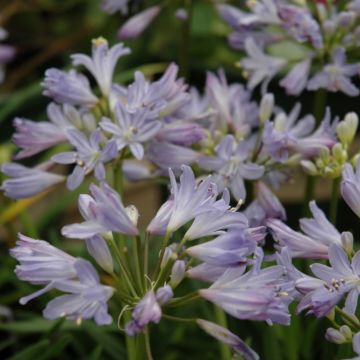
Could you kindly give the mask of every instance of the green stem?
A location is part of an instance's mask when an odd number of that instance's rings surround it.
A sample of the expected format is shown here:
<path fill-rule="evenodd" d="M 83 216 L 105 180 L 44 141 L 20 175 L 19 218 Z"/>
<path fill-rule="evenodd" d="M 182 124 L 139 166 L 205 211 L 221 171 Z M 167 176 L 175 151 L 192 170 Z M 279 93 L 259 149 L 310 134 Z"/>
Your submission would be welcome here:
<path fill-rule="evenodd" d="M 326 105 L 327 94 L 327 90 L 321 89 L 316 92 L 314 99 L 313 113 L 315 117 L 317 124 L 321 124 L 320 123 L 323 118 Z"/>
<path fill-rule="evenodd" d="M 337 178 L 333 179 L 332 186 L 332 190 L 330 202 L 329 217 L 331 222 L 336 226 L 337 212 L 338 203 L 340 188 L 341 176 Z"/>
<path fill-rule="evenodd" d="M 214 309 L 215 317 L 217 321 L 217 323 L 225 328 L 228 328 L 226 315 L 224 311 L 219 307 L 215 305 L 214 304 Z M 230 348 L 222 342 L 218 342 L 219 345 L 221 357 L 222 360 L 231 360 L 232 357 Z"/>
<path fill-rule="evenodd" d="M 137 360 L 136 351 L 136 346 L 135 337 L 132 337 L 126 334 L 126 331 L 125 334 L 125 338 L 127 353 L 127 360 Z M 129 312 L 125 312 L 124 315 L 125 324 L 129 321 L 131 320 L 131 313 Z"/>
<path fill-rule="evenodd" d="M 159 275 L 160 270 L 162 261 L 164 256 L 167 245 L 171 236 L 171 232 L 167 231 L 163 239 L 162 246 L 159 258 L 157 262 L 156 268 L 154 272 L 153 279 L 156 279 Z"/>
<path fill-rule="evenodd" d="M 173 321 L 181 322 L 185 322 L 187 323 L 192 322 L 196 322 L 197 319 L 195 318 L 183 318 L 169 315 L 165 314 L 162 314 L 162 317 L 165 319 Z"/>
<path fill-rule="evenodd" d="M 147 326 L 144 333 L 145 341 L 145 346 L 147 358 L 148 360 L 152 360 L 153 359 L 151 350 L 150 335 L 149 327 Z"/>
<path fill-rule="evenodd" d="M 308 175 L 306 178 L 305 190 L 303 207 L 302 212 L 304 216 L 309 216 L 311 215 L 308 206 L 310 201 L 313 200 L 314 196 L 315 184 L 316 178 L 313 176 Z"/>
<path fill-rule="evenodd" d="M 200 299 L 200 295 L 197 290 L 194 292 L 190 293 L 182 297 L 173 299 L 167 304 L 164 306 L 169 307 L 176 307 L 181 306 L 190 302 Z"/>
<path fill-rule="evenodd" d="M 360 323 L 357 319 L 357 321 L 347 313 L 337 306 L 335 308 L 336 311 L 343 319 L 345 321 L 350 325 L 353 326 L 358 332 L 360 329 Z"/>
<path fill-rule="evenodd" d="M 145 233 L 144 244 L 144 266 L 143 264 L 144 270 L 144 275 L 148 275 L 148 265 L 149 249 L 150 233 L 148 232 Z"/>
<path fill-rule="evenodd" d="M 142 292 L 144 291 L 144 286 L 145 286 L 143 274 L 142 263 L 142 253 L 141 240 L 139 236 L 136 236 L 136 239 L 133 246 L 135 263 L 135 268 L 137 280 L 139 284 L 138 285 Z"/>

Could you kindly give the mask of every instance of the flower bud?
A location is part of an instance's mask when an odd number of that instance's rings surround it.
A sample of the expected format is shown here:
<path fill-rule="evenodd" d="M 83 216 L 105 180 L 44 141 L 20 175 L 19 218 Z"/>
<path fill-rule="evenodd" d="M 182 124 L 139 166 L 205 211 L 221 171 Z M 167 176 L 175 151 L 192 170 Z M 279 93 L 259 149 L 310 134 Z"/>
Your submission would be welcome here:
<path fill-rule="evenodd" d="M 176 255 L 171 247 L 169 246 L 170 247 L 166 247 L 164 253 L 161 263 L 160 268 L 162 270 L 173 255 Z"/>
<path fill-rule="evenodd" d="M 264 124 L 266 120 L 268 120 L 272 113 L 274 105 L 274 95 L 269 93 L 262 97 L 260 105 L 259 114 L 260 124 L 262 125 Z"/>
<path fill-rule="evenodd" d="M 342 143 L 348 145 L 352 142 L 356 133 L 358 125 L 358 117 L 356 113 L 352 112 L 346 115 L 343 121 L 338 124 L 336 129 L 338 138 L 341 142 Z"/>
<path fill-rule="evenodd" d="M 332 154 L 335 160 L 341 163 L 345 162 L 347 158 L 347 152 L 343 150 L 343 148 L 341 144 L 340 143 L 336 143 L 332 148 Z"/>
<path fill-rule="evenodd" d="M 348 342 L 351 342 L 352 340 L 353 334 L 351 330 L 348 325 L 344 325 L 340 327 L 340 330 L 339 328 L 341 334 L 345 337 Z"/>
<path fill-rule="evenodd" d="M 300 163 L 302 167 L 306 173 L 312 176 L 316 176 L 318 172 L 316 167 L 314 163 L 308 160 L 302 160 Z"/>
<path fill-rule="evenodd" d="M 348 255 L 353 253 L 353 234 L 350 232 L 349 232 L 346 231 L 341 233 L 341 241 L 342 245 Z"/>
<path fill-rule="evenodd" d="M 137 226 L 139 215 L 138 209 L 133 205 L 130 205 L 126 207 L 125 210 L 129 218 L 134 225 L 135 226 Z"/>
<path fill-rule="evenodd" d="M 185 275 L 185 268 L 186 266 L 185 261 L 181 260 L 177 260 L 174 264 L 171 273 L 171 277 L 170 284 L 173 288 L 177 286 L 183 279 Z"/>
<path fill-rule="evenodd" d="M 159 304 L 159 305 L 163 305 L 169 302 L 169 301 L 173 296 L 173 292 L 172 288 L 168 285 L 166 285 L 164 286 L 159 288 L 156 292 L 156 299 Z"/>
<path fill-rule="evenodd" d="M 342 344 L 346 342 L 346 338 L 345 337 L 340 331 L 333 328 L 328 328 L 325 335 L 326 340 L 327 340 L 330 342 L 337 344 Z"/>
<path fill-rule="evenodd" d="M 277 115 L 274 120 L 274 129 L 280 132 L 283 132 L 285 130 L 285 126 L 287 119 L 286 115 L 283 113 L 281 113 Z"/>

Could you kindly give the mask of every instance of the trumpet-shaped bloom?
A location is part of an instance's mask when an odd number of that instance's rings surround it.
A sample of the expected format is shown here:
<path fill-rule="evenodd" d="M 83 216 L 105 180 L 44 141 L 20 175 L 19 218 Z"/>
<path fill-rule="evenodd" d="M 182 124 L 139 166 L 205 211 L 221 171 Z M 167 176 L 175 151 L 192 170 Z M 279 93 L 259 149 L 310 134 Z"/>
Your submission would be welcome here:
<path fill-rule="evenodd" d="M 242 356 L 246 360 L 256 360 L 260 359 L 258 355 L 242 340 L 237 336 L 231 332 L 227 329 L 214 323 L 201 319 L 197 319 L 196 321 L 200 328 L 202 329 L 211 336 L 224 343 L 230 346 L 234 351 Z"/>
<path fill-rule="evenodd" d="M 220 142 L 215 149 L 216 153 L 216 157 L 204 157 L 199 160 L 200 167 L 209 171 L 214 171 L 213 178 L 217 185 L 220 192 L 226 187 L 228 187 L 234 197 L 238 200 L 245 200 L 246 194 L 244 183 L 244 179 L 253 180 L 258 179 L 264 175 L 264 167 L 248 161 L 249 151 L 247 144 L 244 142 L 237 143 L 232 135 L 227 135 Z"/>
<path fill-rule="evenodd" d="M 62 234 L 67 237 L 83 239 L 87 239 L 99 234 L 114 231 L 124 234 L 133 235 L 137 235 L 138 231 L 129 216 L 117 192 L 103 182 L 98 186 L 92 184 L 90 187 L 90 191 L 92 196 L 85 194 L 80 195 L 78 203 L 79 210 L 85 221 L 83 223 L 64 226 L 62 229 Z"/>
<path fill-rule="evenodd" d="M 60 175 L 55 174 L 44 171 L 39 168 L 28 168 L 22 165 L 14 163 L 6 163 L 1 166 L 1 171 L 10 178 L 4 181 L 1 187 L 5 191 L 5 195 L 11 198 L 16 199 L 28 198 L 46 190 L 55 185 L 64 181 L 64 177 Z"/>
<path fill-rule="evenodd" d="M 109 96 L 112 84 L 113 75 L 117 62 L 119 58 L 130 53 L 130 49 L 125 47 L 122 43 L 117 44 L 109 49 L 108 42 L 102 38 L 93 40 L 92 53 L 92 57 L 82 54 L 75 54 L 71 56 L 73 65 L 83 65 L 95 78 L 101 91 L 104 96 Z"/>
<path fill-rule="evenodd" d="M 77 73 L 76 71 L 72 70 L 68 73 L 52 67 L 45 72 L 45 78 L 42 84 L 43 88 L 44 88 L 43 95 L 48 96 L 58 103 L 66 103 L 72 105 L 77 105 L 90 107 L 95 105 L 98 101 L 98 98 L 92 93 L 88 79 L 83 75 Z"/>
<path fill-rule="evenodd" d="M 284 273 L 282 266 L 273 266 L 261 270 L 260 267 L 263 256 L 262 250 L 259 247 L 255 253 L 257 258 L 252 270 L 244 274 L 244 268 L 230 268 L 223 273 L 209 289 L 203 289 L 199 291 L 201 296 L 219 306 L 231 315 L 239 319 L 258 320 L 265 320 L 270 323 L 274 322 L 279 324 L 288 325 L 290 321 L 290 316 L 287 307 L 290 300 L 287 290 L 287 284 L 280 284 Z"/>
<path fill-rule="evenodd" d="M 10 251 L 11 256 L 15 258 L 21 264 L 16 266 L 15 273 L 19 279 L 35 284 L 47 284 L 56 280 L 70 279 L 75 277 L 76 273 L 74 265 L 76 260 L 75 258 L 56 248 L 47 242 L 42 240 L 36 240 L 19 233 L 15 248 L 14 246 Z"/>
<path fill-rule="evenodd" d="M 351 164 L 347 163 L 344 166 L 342 174 L 341 189 L 341 193 L 343 198 L 347 204 L 358 217 L 360 217 L 360 160 L 358 160 L 356 164 L 355 172 Z"/>
<path fill-rule="evenodd" d="M 106 325 L 111 323 L 112 319 L 108 312 L 107 302 L 113 294 L 114 288 L 100 284 L 99 276 L 93 266 L 89 262 L 78 258 L 74 266 L 77 274 L 78 280 L 61 280 L 53 283 L 53 287 L 68 294 L 59 296 L 49 302 L 43 312 L 44 317 L 48 319 L 56 319 L 65 316 L 67 319 L 80 321 L 94 318 L 95 322 L 99 325 Z"/>
<path fill-rule="evenodd" d="M 342 298 L 348 293 L 345 303 L 345 311 L 350 314 L 354 314 L 357 306 L 358 298 L 360 291 L 360 252 L 356 252 L 350 264 L 347 254 L 340 246 L 334 244 L 329 247 L 329 260 L 331 267 L 321 264 L 316 263 L 311 265 L 311 269 L 315 276 L 322 281 L 322 286 L 319 286 L 307 294 L 305 298 L 299 303 L 299 310 L 308 310 L 308 312 L 320 317 L 327 315 Z"/>
<path fill-rule="evenodd" d="M 134 157 L 140 160 L 144 155 L 144 146 L 141 144 L 153 138 L 162 126 L 161 121 L 148 120 L 148 114 L 146 110 L 139 110 L 134 113 L 130 113 L 126 110 L 125 106 L 119 103 L 115 109 L 115 115 L 116 123 L 112 122 L 109 118 L 103 118 L 100 124 L 101 128 L 105 131 L 113 134 L 117 144 L 118 152 L 127 146 L 128 146 Z"/>
<path fill-rule="evenodd" d="M 61 164 L 71 164 L 75 163 L 76 165 L 72 173 L 67 180 L 67 185 L 70 190 L 76 189 L 82 182 L 87 174 L 94 170 L 95 176 L 99 181 L 105 180 L 105 170 L 104 163 L 114 159 L 117 154 L 117 143 L 113 140 L 108 141 L 103 148 L 100 147 L 102 140 L 102 135 L 100 129 L 95 130 L 88 139 L 84 133 L 76 129 L 67 129 L 67 137 L 70 143 L 75 147 L 77 151 L 60 153 L 52 157 L 52 160 Z"/>
<path fill-rule="evenodd" d="M 159 13 L 162 7 L 156 6 L 152 6 L 139 13 L 135 15 L 125 22 L 118 32 L 117 37 L 121 40 L 132 39 L 138 37 L 146 29 Z"/>
<path fill-rule="evenodd" d="M 333 52 L 332 59 L 332 63 L 326 65 L 323 70 L 315 74 L 313 78 L 309 80 L 307 88 L 310 90 L 317 90 L 322 88 L 332 92 L 342 91 L 344 93 L 349 96 L 358 96 L 360 92 L 358 88 L 352 83 L 350 78 L 359 72 L 359 64 L 346 64 L 346 56 L 344 48 L 338 47 Z"/>

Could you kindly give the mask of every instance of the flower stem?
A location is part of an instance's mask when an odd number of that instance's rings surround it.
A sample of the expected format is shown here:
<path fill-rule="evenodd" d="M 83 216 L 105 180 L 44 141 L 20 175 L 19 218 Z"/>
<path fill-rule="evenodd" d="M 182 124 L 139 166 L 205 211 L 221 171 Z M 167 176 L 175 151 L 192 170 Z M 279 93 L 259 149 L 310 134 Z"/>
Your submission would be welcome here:
<path fill-rule="evenodd" d="M 215 317 L 218 323 L 225 328 L 227 328 L 227 320 L 225 312 L 222 309 L 216 305 L 214 305 L 214 309 Z M 230 349 L 228 346 L 221 342 L 219 342 L 219 345 L 221 357 L 222 360 L 231 360 L 232 357 Z"/>
<path fill-rule="evenodd" d="M 358 319 L 355 319 L 350 315 L 337 306 L 336 305 L 335 309 L 338 314 L 342 317 L 344 321 L 353 327 L 358 331 L 360 330 L 360 323 Z"/>
<path fill-rule="evenodd" d="M 160 254 L 154 273 L 153 279 L 156 279 L 159 275 L 161 265 L 165 252 L 167 245 L 171 236 L 171 232 L 167 231 L 163 239 L 162 246 Z"/>
<path fill-rule="evenodd" d="M 310 214 L 309 208 L 308 206 L 310 201 L 313 200 L 314 197 L 315 183 L 316 178 L 313 176 L 308 175 L 306 178 L 305 190 L 303 207 L 302 212 L 304 216 L 309 216 Z"/>
<path fill-rule="evenodd" d="M 128 335 L 127 335 L 125 331 L 125 338 L 127 353 L 127 360 L 137 360 L 136 351 L 136 345 L 135 338 Z M 131 320 L 131 314 L 127 312 L 125 312 L 124 315 L 125 324 L 129 321 Z"/>
<path fill-rule="evenodd" d="M 150 334 L 149 327 L 147 326 L 144 333 L 145 342 L 145 346 L 147 358 L 149 360 L 153 360 L 151 349 L 150 338 Z"/>
<path fill-rule="evenodd" d="M 169 307 L 177 307 L 199 299 L 200 297 L 200 293 L 199 295 L 198 291 L 194 291 L 196 292 L 192 292 L 182 297 L 173 299 L 167 304 L 164 306 Z"/>
<path fill-rule="evenodd" d="M 339 194 L 341 177 L 340 177 L 333 179 L 332 186 L 332 190 L 330 202 L 329 217 L 331 222 L 336 226 L 337 212 Z"/>
<path fill-rule="evenodd" d="M 187 323 L 192 322 L 196 322 L 197 319 L 195 318 L 185 318 L 173 316 L 167 314 L 163 314 L 162 317 L 168 320 L 180 322 L 185 322 Z"/>
<path fill-rule="evenodd" d="M 134 251 L 135 267 L 136 274 L 137 280 L 139 284 L 138 285 L 142 292 L 144 291 L 144 285 L 145 287 L 144 281 L 142 265 L 142 253 L 141 240 L 139 236 L 136 236 L 136 237 L 133 248 Z"/>

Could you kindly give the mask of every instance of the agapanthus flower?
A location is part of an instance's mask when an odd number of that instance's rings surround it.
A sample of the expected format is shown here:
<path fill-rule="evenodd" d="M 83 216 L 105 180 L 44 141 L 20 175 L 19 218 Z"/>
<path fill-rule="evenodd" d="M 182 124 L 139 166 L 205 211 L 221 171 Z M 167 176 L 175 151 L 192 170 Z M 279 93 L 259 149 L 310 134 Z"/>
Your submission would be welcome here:
<path fill-rule="evenodd" d="M 93 184 L 90 187 L 90 192 L 92 196 L 85 194 L 80 195 L 78 203 L 79 210 L 85 221 L 83 223 L 64 226 L 62 229 L 62 234 L 67 237 L 82 239 L 87 239 L 97 235 L 111 231 L 115 231 L 123 234 L 132 235 L 137 235 L 138 231 L 128 214 L 127 210 L 124 206 L 118 193 L 104 182 L 102 182 L 99 187 Z"/>
<path fill-rule="evenodd" d="M 325 89 L 329 91 L 341 91 L 350 96 L 356 96 L 360 90 L 351 82 L 351 78 L 359 73 L 357 61 L 346 64 L 345 57 L 352 54 L 354 49 L 358 46 L 359 38 L 359 27 L 355 27 L 360 15 L 354 2 L 349 3 L 346 9 L 338 2 L 333 2 L 330 12 L 326 7 L 324 2 L 309 6 L 303 2 L 292 4 L 282 1 L 267 0 L 246 3 L 245 7 L 238 8 L 228 5 L 218 5 L 217 9 L 221 17 L 230 25 L 234 32 L 229 35 L 229 42 L 232 47 L 246 51 L 248 57 L 240 62 L 243 66 L 249 87 L 253 88 L 262 83 L 263 92 L 273 77 L 286 71 L 286 75 L 280 82 L 288 94 L 298 95 L 305 89 L 310 90 Z M 329 54 L 332 54 L 332 63 L 329 63 Z"/>
<path fill-rule="evenodd" d="M 45 72 L 45 78 L 42 84 L 44 89 L 43 94 L 50 97 L 58 103 L 64 103 L 72 105 L 81 105 L 89 107 L 94 106 L 99 100 L 92 92 L 88 79 L 83 75 L 78 73 L 74 70 L 70 70 L 68 73 L 52 67 Z"/>
<path fill-rule="evenodd" d="M 15 271 L 16 274 L 19 279 L 35 284 L 49 284 L 50 282 L 58 280 L 71 279 L 76 276 L 76 271 L 74 265 L 77 259 L 55 247 L 43 240 L 36 240 L 19 233 L 18 236 L 15 247 L 10 250 L 11 257 L 12 256 L 21 264 L 16 266 Z"/>
<path fill-rule="evenodd" d="M 353 350 L 357 355 L 357 356 L 350 359 L 345 359 L 348 360 L 360 360 L 360 331 L 353 336 L 352 342 Z"/>
<path fill-rule="evenodd" d="M 344 310 L 350 314 L 354 314 L 357 306 L 358 298 L 360 291 L 359 281 L 360 271 L 360 253 L 356 252 L 350 264 L 348 256 L 340 246 L 334 244 L 329 247 L 329 260 L 331 267 L 321 264 L 315 263 L 310 266 L 314 275 L 322 281 L 322 285 L 309 292 L 303 300 L 299 304 L 299 310 L 306 310 L 318 317 L 322 317 L 328 314 L 343 297 L 347 294 Z M 301 286 L 304 281 L 297 280 L 296 284 Z"/>
<path fill-rule="evenodd" d="M 146 29 L 159 13 L 162 7 L 158 6 L 152 6 L 136 14 L 125 22 L 119 30 L 117 34 L 118 39 L 123 40 L 136 38 L 142 34 L 145 29 Z"/>
<path fill-rule="evenodd" d="M 147 111 L 145 109 L 141 109 L 133 113 L 127 112 L 124 105 L 118 103 L 115 109 L 115 123 L 108 118 L 103 118 L 100 125 L 103 130 L 113 135 L 116 141 L 118 152 L 128 146 L 134 157 L 140 160 L 144 155 L 144 148 L 142 144 L 155 136 L 162 126 L 161 122 L 156 120 L 149 120 Z"/>
<path fill-rule="evenodd" d="M 236 137 L 243 137 L 247 135 L 252 127 L 258 126 L 258 112 L 257 105 L 249 100 L 251 95 L 242 85 L 237 83 L 233 84 L 228 84 L 224 71 L 220 69 L 217 74 L 209 72 L 207 73 L 205 89 L 210 108 L 214 110 L 215 123 L 210 127 L 210 131 L 213 131 L 212 127 L 216 130 L 234 132 Z"/>
<path fill-rule="evenodd" d="M 82 131 L 75 129 L 67 129 L 66 134 L 67 138 L 71 144 L 75 147 L 77 151 L 63 152 L 52 157 L 52 160 L 61 164 L 76 164 L 72 173 L 67 180 L 67 187 L 71 190 L 76 189 L 83 181 L 85 176 L 94 170 L 95 177 L 100 181 L 105 180 L 105 168 L 104 163 L 114 159 L 117 154 L 117 145 L 115 140 L 111 140 L 106 143 L 102 149 L 100 146 L 103 140 L 100 129 L 95 130 L 90 136 L 89 139 Z"/>
<path fill-rule="evenodd" d="M 257 353 L 253 350 L 242 340 L 237 336 L 227 329 L 214 323 L 201 319 L 197 319 L 197 323 L 201 329 L 202 329 L 211 336 L 215 338 L 221 342 L 230 346 L 232 350 L 239 354 L 246 360 L 256 360 L 260 359 Z"/>
<path fill-rule="evenodd" d="M 104 96 L 109 96 L 112 84 L 114 70 L 119 58 L 130 53 L 130 49 L 125 47 L 122 43 L 114 45 L 110 50 L 107 41 L 103 38 L 100 38 L 93 40 L 92 57 L 82 54 L 75 54 L 71 56 L 72 60 L 74 66 L 82 65 L 94 76 L 101 91 Z"/>
<path fill-rule="evenodd" d="M 220 192 L 227 186 L 230 190 L 232 195 L 238 200 L 245 200 L 246 194 L 244 180 L 255 180 L 261 178 L 263 175 L 265 170 L 263 166 L 255 164 L 248 160 L 250 155 L 248 144 L 244 140 L 237 143 L 232 135 L 226 135 L 215 148 L 216 153 L 216 157 L 210 156 L 204 157 L 199 160 L 200 167 L 208 171 L 213 171 L 213 179 L 216 183 Z"/>
<path fill-rule="evenodd" d="M 6 163 L 1 166 L 1 171 L 10 178 L 7 179 L 2 183 L 1 188 L 5 191 L 5 195 L 11 198 L 16 199 L 28 198 L 44 191 L 55 185 L 64 181 L 64 176 L 48 172 L 41 168 L 48 168 L 48 164 L 43 164 L 35 168 L 29 168 L 20 164 L 12 163 Z"/>
<path fill-rule="evenodd" d="M 93 266 L 88 261 L 81 259 L 77 259 L 74 266 L 76 271 L 78 280 L 60 280 L 53 283 L 52 287 L 68 294 L 59 296 L 49 302 L 43 312 L 44 317 L 48 319 L 56 319 L 62 317 L 66 317 L 67 319 L 79 321 L 93 318 L 98 325 L 104 325 L 111 324 L 112 318 L 108 313 L 108 307 L 107 303 L 114 291 L 113 287 L 102 285 L 100 282 L 99 276 Z"/>
<path fill-rule="evenodd" d="M 313 200 L 310 204 L 310 209 L 313 215 L 313 219 L 300 219 L 300 228 L 305 234 L 295 231 L 290 228 L 281 221 L 276 219 L 268 219 L 267 224 L 273 237 L 281 246 L 287 246 L 291 252 L 292 256 L 296 257 L 313 258 L 328 258 L 329 245 L 336 244 L 341 247 L 344 244 L 342 239 L 347 233 L 340 234 L 336 228 L 329 222 L 321 209 L 317 207 L 316 203 Z"/>
<path fill-rule="evenodd" d="M 332 92 L 342 91 L 344 93 L 349 96 L 355 96 L 359 95 L 360 91 L 351 81 L 351 77 L 359 73 L 360 65 L 358 64 L 347 64 L 346 61 L 345 49 L 340 47 L 334 50 L 332 56 L 332 63 L 325 65 L 324 69 L 316 74 L 309 81 L 307 87 L 310 90 L 325 89 Z"/>
<path fill-rule="evenodd" d="M 264 320 L 270 323 L 274 322 L 279 324 L 288 325 L 290 321 L 290 317 L 287 306 L 290 301 L 287 291 L 287 283 L 281 284 L 281 279 L 284 273 L 282 266 L 272 266 L 264 269 L 260 269 L 263 256 L 262 250 L 259 248 L 255 251 L 256 261 L 251 271 L 244 273 L 245 268 L 230 268 L 226 271 L 207 289 L 203 289 L 199 291 L 201 296 L 219 306 L 225 311 L 231 315 L 239 319 L 258 320 Z"/>
<path fill-rule="evenodd" d="M 358 217 L 360 217 L 360 160 L 358 160 L 356 164 L 355 172 L 351 164 L 347 163 L 344 166 L 342 174 L 341 189 L 341 193 L 343 198 L 347 204 Z"/>
<path fill-rule="evenodd" d="M 258 85 L 262 82 L 262 94 L 266 93 L 268 84 L 277 73 L 288 64 L 286 60 L 276 57 L 268 55 L 258 46 L 252 38 L 247 38 L 245 44 L 245 49 L 248 56 L 240 61 L 241 65 L 249 74 L 248 87 L 251 91 Z"/>
<path fill-rule="evenodd" d="M 129 336 L 133 336 L 137 334 L 142 332 L 146 326 L 150 323 L 159 323 L 161 319 L 162 314 L 161 305 L 163 305 L 170 300 L 172 296 L 172 292 L 169 286 L 165 285 L 164 287 L 160 288 L 155 292 L 152 290 L 148 291 L 142 299 L 137 304 L 132 312 L 132 319 L 127 323 L 125 327 L 125 331 Z M 164 298 L 164 291 L 167 294 Z"/>
<path fill-rule="evenodd" d="M 209 176 L 197 185 L 193 172 L 190 167 L 184 165 L 182 168 L 182 174 L 180 177 L 180 185 L 177 184 L 173 171 L 170 168 L 169 173 L 171 184 L 171 192 L 172 196 L 170 201 L 172 202 L 171 210 L 171 214 L 168 218 L 168 223 L 166 227 L 167 231 L 173 232 L 189 221 L 193 219 L 198 215 L 207 211 L 211 210 L 217 195 L 216 186 L 211 182 L 211 178 Z M 160 210 L 152 221 L 150 228 L 152 227 L 157 228 L 156 223 L 163 223 L 164 214 Z"/>
<path fill-rule="evenodd" d="M 61 106 L 54 103 L 50 103 L 47 108 L 47 114 L 49 122 L 42 121 L 38 122 L 33 121 L 22 118 L 14 118 L 14 126 L 16 130 L 15 134 L 13 136 L 13 142 L 22 149 L 15 157 L 16 159 L 20 159 L 34 155 L 59 143 L 62 143 L 66 141 L 66 128 L 76 127 L 75 117 L 79 117 L 77 111 L 72 107 L 68 105 Z"/>
<path fill-rule="evenodd" d="M 280 162 L 287 160 L 292 153 L 298 153 L 305 157 L 314 156 L 318 154 L 321 149 L 325 147 L 330 148 L 336 143 L 335 128 L 337 122 L 336 118 L 331 124 L 331 117 L 330 110 L 327 108 L 324 118 L 318 128 L 315 131 L 315 120 L 312 115 L 308 115 L 298 120 L 301 109 L 301 105 L 297 103 L 288 115 L 280 112 L 273 121 L 266 121 L 263 136 L 264 151 L 269 153 L 273 159 Z"/>

